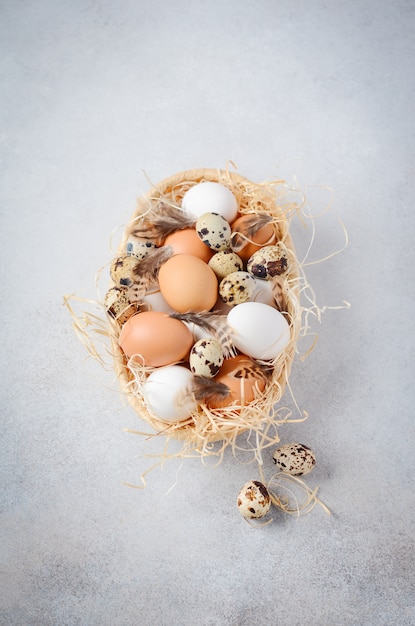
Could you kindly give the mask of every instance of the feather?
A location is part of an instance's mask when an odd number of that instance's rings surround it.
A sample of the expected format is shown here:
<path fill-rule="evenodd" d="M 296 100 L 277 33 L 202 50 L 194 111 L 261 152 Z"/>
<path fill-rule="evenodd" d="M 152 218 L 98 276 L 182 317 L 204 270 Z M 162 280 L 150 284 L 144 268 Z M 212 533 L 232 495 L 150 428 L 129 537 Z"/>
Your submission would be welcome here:
<path fill-rule="evenodd" d="M 210 334 L 218 340 L 221 345 L 225 358 L 229 358 L 236 355 L 236 349 L 233 343 L 229 327 L 226 321 L 226 316 L 205 311 L 207 312 L 170 313 L 170 317 L 181 320 L 182 321 L 194 325 Z"/>
<path fill-rule="evenodd" d="M 181 209 L 163 202 L 158 202 L 160 203 L 143 216 L 140 223 L 132 228 L 131 235 L 143 239 L 149 239 L 158 242 L 162 242 L 169 235 L 179 230 L 193 227 L 196 221 L 194 217 L 188 215 Z"/>
<path fill-rule="evenodd" d="M 172 248 L 169 246 L 162 246 L 164 247 L 157 248 L 153 250 L 143 259 L 139 261 L 134 270 L 135 283 L 147 284 L 147 287 L 151 286 L 157 283 L 159 270 L 162 264 L 172 256 L 173 252 Z"/>
<path fill-rule="evenodd" d="M 201 402 L 209 400 L 223 400 L 230 395 L 230 388 L 226 385 L 209 378 L 201 376 L 194 376 L 191 389 L 192 394 L 197 402 Z"/>
<path fill-rule="evenodd" d="M 248 217 L 234 233 L 232 233 L 231 240 L 231 247 L 234 252 L 237 252 L 243 249 L 248 242 L 253 239 L 254 235 L 262 228 L 271 222 L 273 218 L 270 215 L 259 213 Z"/>
<path fill-rule="evenodd" d="M 287 306 L 286 303 L 286 295 L 288 291 L 286 280 L 286 277 L 282 276 L 275 276 L 272 282 L 272 291 L 275 304 L 277 309 L 281 312 L 286 311 Z"/>

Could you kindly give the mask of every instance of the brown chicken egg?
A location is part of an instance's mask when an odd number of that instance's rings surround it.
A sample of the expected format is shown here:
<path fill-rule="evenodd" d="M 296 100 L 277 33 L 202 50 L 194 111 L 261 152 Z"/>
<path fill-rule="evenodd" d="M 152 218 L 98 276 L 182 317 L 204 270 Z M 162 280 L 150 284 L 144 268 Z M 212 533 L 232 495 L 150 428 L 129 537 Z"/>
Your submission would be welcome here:
<path fill-rule="evenodd" d="M 143 365 L 157 367 L 178 362 L 187 358 L 193 343 L 193 335 L 184 323 L 179 320 L 170 317 L 165 313 L 158 311 L 146 311 L 133 316 L 122 327 L 119 339 L 119 344 L 125 355 L 130 358 L 136 355 L 136 360 Z"/>
<path fill-rule="evenodd" d="M 169 245 L 173 250 L 173 254 L 190 254 L 200 258 L 207 263 L 210 260 L 214 253 L 200 238 L 194 228 L 188 228 L 174 232 L 167 236 L 164 242 L 165 246 Z"/>
<path fill-rule="evenodd" d="M 258 367 L 254 361 L 248 357 L 242 354 L 225 360 L 215 379 L 218 382 L 223 383 L 230 388 L 230 394 L 225 400 L 212 399 L 207 403 L 210 408 L 216 408 L 228 406 L 234 403 L 239 407 L 247 404 L 265 389 L 265 380 Z"/>
<path fill-rule="evenodd" d="M 263 246 L 275 243 L 276 239 L 274 228 L 270 222 L 259 229 L 255 234 L 248 238 L 242 248 L 238 248 L 235 250 L 240 258 L 246 263 L 250 257 Z M 249 224 L 253 218 L 252 214 L 246 214 L 237 218 L 231 225 L 232 233 L 240 233 L 244 235 Z"/>
<path fill-rule="evenodd" d="M 161 267 L 159 271 L 159 285 L 161 293 L 168 304 L 176 311 L 181 313 L 209 311 L 214 306 L 217 299 L 218 283 L 215 273 L 207 264 L 198 257 L 188 254 L 177 254 L 168 259 Z"/>

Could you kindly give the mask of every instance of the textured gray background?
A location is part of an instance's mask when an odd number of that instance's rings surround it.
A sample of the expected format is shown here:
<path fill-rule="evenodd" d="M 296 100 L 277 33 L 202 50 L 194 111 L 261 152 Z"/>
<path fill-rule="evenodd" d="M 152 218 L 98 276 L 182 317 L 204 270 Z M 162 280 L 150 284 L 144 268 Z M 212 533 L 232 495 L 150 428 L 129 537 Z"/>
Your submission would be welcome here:
<path fill-rule="evenodd" d="M 2 542 L 1 623 L 9 626 L 298 625 L 415 625 L 414 579 L 413 244 L 414 218 L 414 50 L 415 2 L 404 1 L 190 1 L 1 1 L 1 286 Z M 153 181 L 192 167 L 223 167 L 233 159 L 240 173 L 256 181 L 282 177 L 308 188 L 314 211 L 322 209 L 333 190 L 331 211 L 318 220 L 313 260 L 343 246 L 342 219 L 351 239 L 346 251 L 307 273 L 322 306 L 351 301 L 351 310 L 327 311 L 316 329 L 321 339 L 310 358 L 294 367 L 291 381 L 298 403 L 311 415 L 306 423 L 281 429 L 281 441 L 300 440 L 314 448 L 319 462 L 308 483 L 320 487 L 321 496 L 334 513 L 330 518 L 319 508 L 301 519 L 276 515 L 273 524 L 257 530 L 246 525 L 235 509 L 235 496 L 245 481 L 258 476 L 254 466 L 241 465 L 228 454 L 219 468 L 204 467 L 199 460 L 173 461 L 149 474 L 147 491 L 128 489 L 122 482 L 137 482 L 163 444 L 128 434 L 122 429 L 143 427 L 138 417 L 121 402 L 113 375 L 85 358 L 86 352 L 74 334 L 61 295 L 74 292 L 84 298 L 96 298 L 94 275 L 111 258 L 110 233 L 128 220 L 138 195 L 149 187 L 145 174 Z M 311 231 L 298 228 L 295 233 L 298 248 L 306 247 Z M 263 456 L 267 474 L 273 470 L 269 452 Z"/>

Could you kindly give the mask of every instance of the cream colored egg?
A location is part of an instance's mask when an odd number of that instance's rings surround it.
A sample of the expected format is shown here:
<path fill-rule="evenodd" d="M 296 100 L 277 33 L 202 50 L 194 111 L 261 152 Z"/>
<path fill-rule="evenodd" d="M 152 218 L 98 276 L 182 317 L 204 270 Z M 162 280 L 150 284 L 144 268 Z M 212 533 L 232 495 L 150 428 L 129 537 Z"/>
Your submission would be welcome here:
<path fill-rule="evenodd" d="M 224 360 L 224 357 L 221 345 L 218 340 L 211 338 L 206 338 L 198 341 L 194 344 L 190 352 L 189 362 L 192 373 L 196 375 L 212 378 L 218 373 Z"/>
<path fill-rule="evenodd" d="M 233 306 L 249 301 L 255 292 L 256 288 L 255 279 L 248 272 L 242 271 L 236 271 L 226 276 L 219 284 L 219 294 L 226 304 Z"/>
<path fill-rule="evenodd" d="M 228 249 L 230 245 L 231 229 L 228 221 L 222 216 L 214 212 L 208 212 L 199 217 L 195 225 L 197 234 L 201 241 L 213 251 L 220 251 Z"/>
<path fill-rule="evenodd" d="M 277 244 L 264 247 L 254 253 L 249 259 L 247 263 L 247 271 L 256 277 L 261 279 L 270 280 L 275 277 L 284 274 L 289 271 L 290 267 L 288 250 L 282 242 L 278 242 Z"/>
<path fill-rule="evenodd" d="M 127 238 L 126 247 L 126 255 L 135 257 L 140 260 L 144 259 L 156 247 L 154 243 L 148 240 L 140 239 L 131 235 Z"/>
<path fill-rule="evenodd" d="M 247 519 L 259 519 L 264 517 L 269 511 L 271 507 L 271 500 L 270 495 L 266 487 L 261 481 L 251 480 L 244 485 L 238 495 L 237 502 L 238 509 L 242 516 Z"/>
<path fill-rule="evenodd" d="M 300 476 L 310 473 L 315 466 L 316 460 L 314 452 L 307 446 L 303 444 L 292 443 L 290 444 L 286 444 L 278 448 L 273 455 L 273 461 L 281 471 L 294 476 Z"/>
<path fill-rule="evenodd" d="M 236 271 L 243 271 L 243 262 L 241 258 L 234 252 L 230 250 L 224 250 L 216 253 L 212 256 L 208 264 L 213 270 L 220 281 L 229 274 Z"/>
<path fill-rule="evenodd" d="M 133 256 L 129 256 L 125 255 L 114 259 L 110 268 L 110 276 L 114 283 L 119 287 L 124 286 L 128 287 L 132 285 L 135 280 L 134 271 L 138 264 L 137 258 Z"/>

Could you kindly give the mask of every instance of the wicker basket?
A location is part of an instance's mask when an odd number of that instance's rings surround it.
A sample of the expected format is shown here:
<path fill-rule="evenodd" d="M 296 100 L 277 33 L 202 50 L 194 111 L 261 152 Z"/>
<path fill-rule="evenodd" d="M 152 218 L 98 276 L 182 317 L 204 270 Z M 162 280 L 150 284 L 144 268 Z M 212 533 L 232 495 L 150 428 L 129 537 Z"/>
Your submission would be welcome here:
<path fill-rule="evenodd" d="M 195 169 L 178 173 L 158 183 L 146 196 L 139 199 L 136 210 L 131 218 L 131 223 L 137 223 L 144 211 L 148 211 L 152 203 L 162 200 L 180 206 L 184 193 L 194 184 L 204 181 L 218 182 L 228 187 L 237 198 L 241 213 L 268 213 L 272 218 L 277 240 L 283 241 L 290 253 L 291 260 L 289 273 L 286 277 L 284 296 L 284 313 L 290 326 L 290 341 L 284 352 L 273 363 L 273 372 L 261 397 L 246 406 L 210 409 L 202 403 L 187 420 L 168 424 L 157 419 L 148 410 L 141 392 L 143 379 L 138 377 L 124 355 L 118 344 L 120 327 L 111 322 L 110 334 L 114 356 L 115 370 L 122 387 L 136 413 L 156 431 L 185 441 L 187 445 L 196 450 L 205 450 L 208 445 L 221 439 L 227 444 L 234 444 L 236 437 L 245 431 L 258 431 L 266 444 L 270 425 L 275 427 L 278 413 L 276 406 L 284 393 L 294 356 L 301 325 L 301 309 L 299 301 L 299 268 L 289 230 L 289 218 L 295 208 L 292 204 L 284 204 L 284 189 L 283 180 L 270 183 L 256 184 L 236 173 L 225 170 L 207 169 Z M 127 227 L 119 247 L 118 255 L 124 255 L 129 228 Z M 275 435 L 270 434 L 269 439 L 275 442 Z"/>

